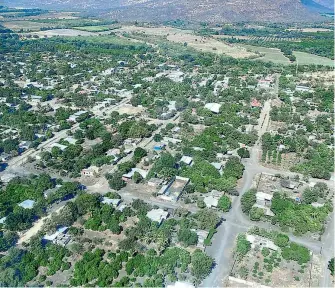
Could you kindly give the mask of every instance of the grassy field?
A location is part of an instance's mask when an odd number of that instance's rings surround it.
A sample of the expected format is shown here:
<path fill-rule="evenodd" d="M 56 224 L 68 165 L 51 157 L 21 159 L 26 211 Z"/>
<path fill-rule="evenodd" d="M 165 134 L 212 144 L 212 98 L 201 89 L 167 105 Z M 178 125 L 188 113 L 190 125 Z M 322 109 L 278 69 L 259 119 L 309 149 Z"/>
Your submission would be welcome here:
<path fill-rule="evenodd" d="M 5 27 L 14 31 L 19 31 L 21 30 L 26 31 L 39 31 L 40 29 L 41 28 L 45 26 L 43 23 L 36 22 L 32 21 L 20 20 L 16 20 L 12 21 L 7 21 L 0 23 Z"/>
<path fill-rule="evenodd" d="M 334 66 L 334 60 L 324 57 L 303 52 L 294 51 L 293 53 L 296 57 L 297 60 L 299 64 L 311 64 L 327 66 Z"/>
<path fill-rule="evenodd" d="M 249 45 L 243 44 L 238 44 L 241 46 L 245 48 L 254 52 L 257 52 L 265 55 L 259 58 L 255 58 L 258 60 L 269 61 L 274 63 L 283 64 L 290 64 L 290 62 L 288 58 L 284 56 L 282 52 L 278 49 L 262 47 Z"/>
<path fill-rule="evenodd" d="M 110 30 L 110 28 L 106 26 L 84 26 L 80 27 L 73 27 L 73 29 L 80 30 L 80 31 L 95 32 L 101 32 Z"/>

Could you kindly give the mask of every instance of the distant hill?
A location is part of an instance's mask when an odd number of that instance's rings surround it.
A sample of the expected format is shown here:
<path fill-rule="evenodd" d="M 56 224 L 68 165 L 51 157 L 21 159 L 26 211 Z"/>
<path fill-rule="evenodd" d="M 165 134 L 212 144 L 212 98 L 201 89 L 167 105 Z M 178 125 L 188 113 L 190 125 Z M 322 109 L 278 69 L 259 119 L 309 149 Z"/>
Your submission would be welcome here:
<path fill-rule="evenodd" d="M 217 22 L 258 21 L 267 22 L 298 22 L 317 21 L 322 19 L 318 12 L 331 12 L 331 0 L 228 0 L 4 0 L 4 5 L 15 7 L 26 7 L 62 10 L 74 10 L 110 18 L 123 21 L 153 21 L 158 22 L 163 21 L 180 19 L 192 21 Z"/>

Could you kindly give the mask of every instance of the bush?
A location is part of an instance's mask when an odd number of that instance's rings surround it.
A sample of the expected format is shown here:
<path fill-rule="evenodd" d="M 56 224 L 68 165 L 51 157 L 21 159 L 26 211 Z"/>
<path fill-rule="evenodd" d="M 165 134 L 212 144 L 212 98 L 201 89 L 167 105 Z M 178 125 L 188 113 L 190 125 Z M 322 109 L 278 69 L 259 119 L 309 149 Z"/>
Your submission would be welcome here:
<path fill-rule="evenodd" d="M 274 244 L 280 247 L 284 247 L 288 245 L 289 243 L 289 237 L 287 235 L 283 234 L 278 234 L 275 238 L 274 240 Z"/>
<path fill-rule="evenodd" d="M 268 248 L 264 247 L 261 252 L 264 257 L 266 257 L 270 254 L 270 250 Z"/>

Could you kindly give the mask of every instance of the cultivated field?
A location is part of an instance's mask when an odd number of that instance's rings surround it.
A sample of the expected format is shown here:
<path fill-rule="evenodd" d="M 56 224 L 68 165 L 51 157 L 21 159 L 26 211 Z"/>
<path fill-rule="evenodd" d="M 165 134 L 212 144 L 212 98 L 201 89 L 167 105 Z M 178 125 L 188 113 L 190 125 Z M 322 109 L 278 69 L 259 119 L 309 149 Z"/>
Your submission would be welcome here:
<path fill-rule="evenodd" d="M 33 32 L 29 34 L 37 35 L 40 37 L 47 37 L 62 36 L 66 37 L 83 36 L 94 36 L 98 35 L 94 32 L 82 31 L 74 29 L 52 29 L 54 30 L 49 30 L 34 32 Z"/>
<path fill-rule="evenodd" d="M 299 64 L 311 64 L 329 66 L 334 66 L 334 60 L 316 55 L 303 52 L 294 51 L 293 53 L 296 57 L 297 60 Z"/>
<path fill-rule="evenodd" d="M 282 52 L 278 49 L 274 48 L 270 48 L 255 46 L 243 44 L 240 45 L 243 47 L 249 50 L 260 53 L 260 54 L 265 55 L 256 59 L 258 60 L 269 61 L 280 64 L 290 64 L 290 62 L 288 58 L 284 56 Z"/>

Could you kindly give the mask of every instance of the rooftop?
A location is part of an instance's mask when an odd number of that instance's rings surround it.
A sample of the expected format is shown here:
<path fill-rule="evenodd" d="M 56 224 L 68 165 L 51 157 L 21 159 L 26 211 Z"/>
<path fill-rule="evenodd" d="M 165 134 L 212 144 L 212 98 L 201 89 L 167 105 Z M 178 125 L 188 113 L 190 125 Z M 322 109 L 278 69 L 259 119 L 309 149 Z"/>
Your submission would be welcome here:
<path fill-rule="evenodd" d="M 33 200 L 28 199 L 18 204 L 21 207 L 25 209 L 32 209 L 35 203 L 35 201 Z"/>
<path fill-rule="evenodd" d="M 219 113 L 221 105 L 222 104 L 216 103 L 207 103 L 206 105 L 205 103 L 205 108 L 206 108 L 215 113 Z"/>
<path fill-rule="evenodd" d="M 146 216 L 153 221 L 158 222 L 160 225 L 163 220 L 167 219 L 168 215 L 168 212 L 164 211 L 164 210 L 160 208 L 158 209 L 154 209 L 149 211 Z"/>

